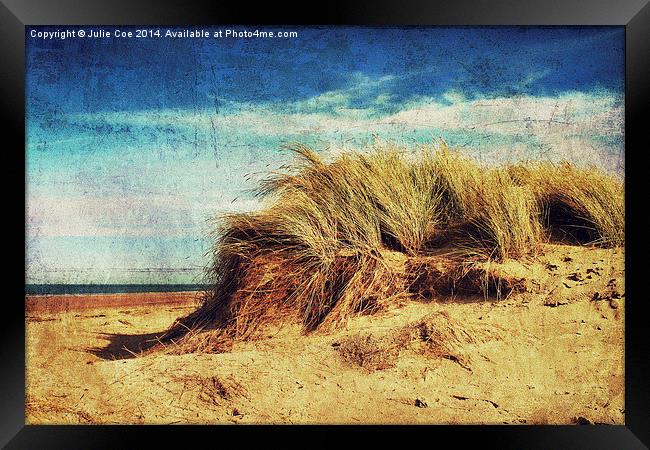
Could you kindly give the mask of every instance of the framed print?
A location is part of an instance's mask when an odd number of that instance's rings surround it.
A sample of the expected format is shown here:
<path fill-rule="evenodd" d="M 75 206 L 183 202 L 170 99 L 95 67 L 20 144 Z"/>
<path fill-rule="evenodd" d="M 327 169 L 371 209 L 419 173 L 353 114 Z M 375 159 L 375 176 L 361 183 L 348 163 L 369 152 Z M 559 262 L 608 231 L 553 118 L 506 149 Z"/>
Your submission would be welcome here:
<path fill-rule="evenodd" d="M 442 425 L 436 432 L 505 442 L 500 447 L 583 445 L 590 448 L 642 448 L 647 442 L 647 372 L 635 259 L 638 254 L 635 177 L 647 72 L 647 3 L 630 1 L 618 6 L 567 4 L 550 10 L 541 3 L 469 2 L 451 5 L 379 5 L 370 13 L 346 4 L 310 17 L 291 17 L 280 12 L 164 2 L 155 13 L 138 4 L 110 5 L 98 2 L 70 9 L 34 1 L 2 6 L 6 121 L 20 151 L 11 170 L 24 192 L 15 209 L 24 213 L 24 276 L 17 274 L 7 302 L 15 310 L 2 342 L 6 368 L 4 429 L 9 449 L 60 443 L 67 448 L 100 433 L 109 446 L 152 427 L 102 427 L 106 425 L 203 425 L 191 429 L 209 434 L 212 425 Z"/>

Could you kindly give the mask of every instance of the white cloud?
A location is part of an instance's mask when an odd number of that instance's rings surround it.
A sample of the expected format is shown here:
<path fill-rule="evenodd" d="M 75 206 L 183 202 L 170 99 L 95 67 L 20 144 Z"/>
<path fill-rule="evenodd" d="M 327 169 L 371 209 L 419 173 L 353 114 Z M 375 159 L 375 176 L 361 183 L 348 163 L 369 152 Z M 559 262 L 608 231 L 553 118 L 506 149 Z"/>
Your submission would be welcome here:
<path fill-rule="evenodd" d="M 30 238 L 53 237 L 196 237 L 206 236 L 211 230 L 210 220 L 220 214 L 250 211 L 260 208 L 260 200 L 256 199 L 224 198 L 206 193 L 206 198 L 199 201 L 186 197 L 176 195 L 160 196 L 134 196 L 98 198 L 94 197 L 80 197 L 72 198 L 56 196 L 33 196 L 27 198 L 27 233 Z"/>
<path fill-rule="evenodd" d="M 506 135 L 565 135 L 576 136 L 623 135 L 624 111 L 621 101 L 610 93 L 566 93 L 556 97 L 521 96 L 468 100 L 459 92 L 451 91 L 443 95 L 444 103 L 429 97 L 421 97 L 405 104 L 399 112 L 389 115 L 379 116 L 373 107 L 388 102 L 390 97 L 387 93 L 376 96 L 377 105 L 369 105 L 367 109 L 349 108 L 349 101 L 352 95 L 347 89 L 327 92 L 304 101 L 281 104 L 240 104 L 230 110 L 217 115 L 212 111 L 189 111 L 169 110 L 136 112 L 131 114 L 113 113 L 78 116 L 83 120 L 94 121 L 98 120 L 144 126 L 190 126 L 225 135 L 236 135 L 254 134 L 263 136 L 292 137 L 303 135 L 364 132 L 373 133 L 432 129 L 473 133 L 494 133 Z M 315 111 L 323 107 L 333 107 L 336 113 Z M 286 112 L 297 110 L 314 111 L 297 113 Z"/>
<path fill-rule="evenodd" d="M 610 134 L 623 132 L 623 107 L 617 104 L 611 95 L 572 93 L 556 97 L 544 97 L 522 96 L 460 101 L 447 105 L 431 100 L 423 100 L 409 105 L 403 110 L 381 120 L 382 124 L 400 125 L 425 128 L 432 127 L 449 130 L 462 130 L 468 133 L 486 131 L 507 134 L 555 133 Z"/>

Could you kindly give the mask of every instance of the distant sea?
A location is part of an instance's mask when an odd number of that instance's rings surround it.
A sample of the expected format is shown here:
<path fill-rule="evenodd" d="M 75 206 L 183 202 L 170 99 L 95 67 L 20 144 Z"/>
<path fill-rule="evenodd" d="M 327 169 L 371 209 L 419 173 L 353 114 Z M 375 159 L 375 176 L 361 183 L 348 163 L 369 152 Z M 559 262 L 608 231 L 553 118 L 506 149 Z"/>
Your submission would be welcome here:
<path fill-rule="evenodd" d="M 102 294 L 125 293 L 164 292 L 199 291 L 207 287 L 206 285 L 196 284 L 25 284 L 25 291 L 26 295 L 46 295 L 69 294 Z"/>

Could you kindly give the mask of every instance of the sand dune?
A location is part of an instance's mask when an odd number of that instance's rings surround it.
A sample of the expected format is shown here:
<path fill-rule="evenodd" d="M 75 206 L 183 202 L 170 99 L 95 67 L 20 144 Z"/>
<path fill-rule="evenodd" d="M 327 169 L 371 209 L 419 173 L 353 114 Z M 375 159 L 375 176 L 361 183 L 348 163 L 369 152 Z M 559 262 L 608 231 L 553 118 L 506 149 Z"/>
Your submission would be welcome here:
<path fill-rule="evenodd" d="M 176 319 L 196 309 L 192 294 L 133 294 L 92 298 L 84 309 L 56 310 L 50 306 L 55 299 L 30 298 L 27 322 L 27 423 L 514 423 L 519 424 L 624 423 L 624 254 L 621 248 L 605 249 L 560 245 L 546 245 L 543 254 L 527 264 L 528 288 L 498 301 L 476 296 L 405 300 L 375 314 L 352 318 L 345 327 L 334 331 L 303 334 L 299 323 L 269 329 L 257 339 L 235 343 L 230 351 L 222 353 L 175 354 L 159 350 L 134 358 L 142 344 L 163 332 Z M 85 299 L 75 298 L 76 305 Z"/>

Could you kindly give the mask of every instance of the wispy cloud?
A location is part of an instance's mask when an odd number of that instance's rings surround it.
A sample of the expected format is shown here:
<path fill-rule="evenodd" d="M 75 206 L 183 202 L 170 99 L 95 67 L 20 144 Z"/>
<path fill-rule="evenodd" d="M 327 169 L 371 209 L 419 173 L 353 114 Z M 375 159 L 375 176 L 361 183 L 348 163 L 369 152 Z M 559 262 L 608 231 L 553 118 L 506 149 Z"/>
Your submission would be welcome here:
<path fill-rule="evenodd" d="M 261 205 L 260 200 L 255 198 L 230 198 L 206 194 L 206 198 L 198 199 L 173 194 L 165 196 L 129 196 L 100 198 L 89 196 L 70 197 L 52 196 L 33 196 L 27 200 L 27 235 L 33 237 L 205 237 L 211 230 L 213 220 L 221 214 L 243 212 L 259 209 Z"/>
<path fill-rule="evenodd" d="M 621 95 L 601 90 L 591 93 L 569 92 L 556 96 L 511 96 L 468 100 L 458 91 L 449 91 L 440 98 L 418 97 L 404 104 L 397 113 L 383 114 L 371 103 L 364 109 L 350 108 L 352 93 L 345 91 L 332 91 L 304 101 L 286 104 L 234 105 L 231 110 L 217 115 L 210 111 L 145 111 L 128 114 L 108 113 L 81 116 L 80 120 L 104 122 L 131 126 L 189 128 L 200 131 L 206 141 L 221 144 L 226 148 L 236 139 L 239 144 L 251 143 L 259 146 L 266 139 L 271 143 L 281 140 L 312 140 L 316 138 L 326 146 L 362 136 L 377 135 L 399 140 L 408 139 L 428 132 L 431 137 L 444 137 L 452 146 L 473 147 L 477 151 L 503 144 L 528 144 L 531 150 L 527 158 L 540 157 L 565 158 L 580 163 L 588 162 L 585 158 L 585 151 L 604 152 L 606 156 L 623 157 L 624 108 Z M 375 99 L 377 103 L 390 101 L 388 94 L 382 94 Z M 324 103 L 331 112 L 316 111 Z M 620 171 L 621 167 L 606 165 L 606 169 Z M 546 153 L 541 156 L 537 149 L 544 146 Z"/>
<path fill-rule="evenodd" d="M 99 113 L 78 115 L 76 120 L 122 125 L 148 127 L 201 127 L 203 131 L 220 132 L 239 130 L 239 135 L 243 132 L 277 136 L 300 134 L 307 130 L 328 133 L 362 128 L 372 132 L 379 131 L 381 127 L 393 125 L 405 125 L 413 127 L 453 130 L 483 131 L 489 127 L 508 134 L 525 132 L 533 127 L 536 132 L 542 127 L 558 125 L 570 126 L 575 131 L 597 134 L 622 133 L 623 104 L 621 96 L 612 92 L 598 91 L 592 93 L 568 92 L 558 96 L 517 96 L 482 98 L 467 100 L 462 93 L 455 91 L 446 92 L 440 98 L 418 97 L 402 105 L 397 113 L 384 114 L 374 105 L 390 102 L 390 94 L 379 94 L 364 108 L 350 108 L 352 96 L 348 91 L 331 91 L 303 101 L 286 103 L 237 104 L 217 114 L 210 110 L 164 110 L 123 113 Z M 329 112 L 319 111 L 324 106 L 331 108 Z"/>

